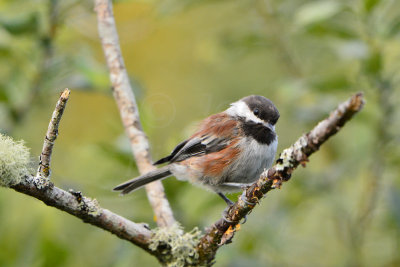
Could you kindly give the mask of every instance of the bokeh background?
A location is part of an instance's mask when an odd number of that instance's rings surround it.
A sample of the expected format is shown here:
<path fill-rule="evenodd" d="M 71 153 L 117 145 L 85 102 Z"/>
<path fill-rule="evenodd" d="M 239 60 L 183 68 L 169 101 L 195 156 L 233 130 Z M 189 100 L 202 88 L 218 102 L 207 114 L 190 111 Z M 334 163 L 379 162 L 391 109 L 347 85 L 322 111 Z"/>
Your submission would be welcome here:
<path fill-rule="evenodd" d="M 150 0 L 113 1 L 123 54 L 139 105 L 142 122 L 150 140 L 154 159 L 164 156 L 180 141 L 187 137 L 202 118 L 225 109 L 232 102 L 246 95 L 259 94 L 271 98 L 282 114 L 277 127 L 280 151 L 292 143 L 353 93 L 364 90 L 367 101 L 365 109 L 315 154 L 305 168 L 298 169 L 282 189 L 271 192 L 250 216 L 231 244 L 222 248 L 217 255 L 217 266 L 400 266 L 400 158 L 399 135 L 400 2 L 395 0 Z M 147 222 L 154 227 L 153 217 L 143 189 L 123 198 L 110 190 L 113 186 L 138 174 L 111 92 L 107 69 L 98 36 L 92 1 L 64 0 L 2 0 L 0 4 L 0 131 L 18 140 L 23 139 L 31 150 L 33 163 L 37 164 L 48 122 L 60 91 L 67 86 L 73 91 L 62 121 L 52 160 L 52 181 L 65 190 L 72 188 L 97 199 L 101 205 L 137 222 Z M 0 266 L 158 266 L 155 259 L 129 243 L 29 197 L 0 187 Z M 188 231 L 197 226 L 202 229 L 218 219 L 226 204 L 216 195 L 172 178 L 163 182 L 176 217 Z"/>

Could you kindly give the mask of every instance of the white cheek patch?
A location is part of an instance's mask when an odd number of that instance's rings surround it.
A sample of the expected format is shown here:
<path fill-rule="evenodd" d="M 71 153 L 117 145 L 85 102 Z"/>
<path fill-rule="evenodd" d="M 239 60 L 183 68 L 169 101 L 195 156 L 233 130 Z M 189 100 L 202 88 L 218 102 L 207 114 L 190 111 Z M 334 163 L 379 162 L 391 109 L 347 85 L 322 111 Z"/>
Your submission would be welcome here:
<path fill-rule="evenodd" d="M 259 118 L 255 116 L 251 110 L 249 108 L 246 103 L 242 102 L 243 101 L 239 101 L 231 104 L 231 107 L 226 110 L 227 114 L 233 116 L 237 116 L 246 118 L 248 120 L 255 121 L 253 122 L 265 124 L 265 122 Z"/>

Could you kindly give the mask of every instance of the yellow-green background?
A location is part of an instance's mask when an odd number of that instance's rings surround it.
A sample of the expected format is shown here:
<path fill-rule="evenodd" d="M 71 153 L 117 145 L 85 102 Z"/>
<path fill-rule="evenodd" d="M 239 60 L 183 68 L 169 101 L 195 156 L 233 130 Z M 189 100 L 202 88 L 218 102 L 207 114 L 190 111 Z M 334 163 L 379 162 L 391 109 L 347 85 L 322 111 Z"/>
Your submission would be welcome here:
<path fill-rule="evenodd" d="M 282 114 L 277 126 L 280 152 L 323 118 L 341 102 L 357 91 L 364 91 L 367 101 L 365 109 L 315 154 L 305 168 L 298 169 L 283 188 L 270 193 L 254 211 L 236 235 L 233 243 L 220 249 L 216 266 L 400 266 L 400 167 L 399 130 L 400 2 L 393 0 L 325 0 L 321 1 L 285 0 L 133 0 L 114 2 L 114 10 L 124 59 L 133 85 L 145 131 L 148 135 L 154 159 L 164 156 L 180 141 L 189 135 L 198 121 L 210 114 L 224 110 L 231 102 L 250 94 L 264 95 L 275 103 Z M 65 0 L 2 0 L 0 4 L 0 131 L 18 140 L 22 138 L 31 149 L 32 161 L 37 163 L 48 122 L 60 91 L 67 86 L 72 90 L 52 159 L 52 181 L 61 188 L 79 190 L 88 196 L 96 198 L 102 206 L 137 222 L 148 222 L 154 228 L 153 216 L 143 189 L 123 198 L 110 190 L 113 186 L 138 174 L 111 92 L 108 74 L 97 32 L 96 19 L 91 1 Z M 0 187 L 0 266 L 157 266 L 156 259 L 129 243 L 29 197 Z M 163 182 L 176 217 L 188 231 L 197 226 L 203 229 L 219 218 L 225 204 L 214 194 L 171 178 Z"/>

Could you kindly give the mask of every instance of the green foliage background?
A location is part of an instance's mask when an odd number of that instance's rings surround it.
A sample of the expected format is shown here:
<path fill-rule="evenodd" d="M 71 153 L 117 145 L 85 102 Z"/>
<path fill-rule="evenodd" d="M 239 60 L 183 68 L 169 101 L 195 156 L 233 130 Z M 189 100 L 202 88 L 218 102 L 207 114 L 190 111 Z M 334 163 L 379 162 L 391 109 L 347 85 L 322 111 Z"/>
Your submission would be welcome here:
<path fill-rule="evenodd" d="M 198 121 L 207 116 L 225 109 L 229 103 L 249 94 L 262 94 L 274 101 L 281 113 L 277 129 L 281 151 L 328 114 L 339 103 L 357 91 L 365 91 L 367 102 L 364 111 L 314 155 L 306 168 L 298 170 L 283 188 L 270 193 L 248 218 L 232 244 L 221 249 L 217 256 L 217 266 L 400 266 L 400 159 L 399 132 L 400 2 L 392 0 L 207 0 L 131 0 L 114 2 L 114 10 L 126 65 L 131 76 L 144 127 L 152 145 L 154 159 L 164 156 L 180 141 L 188 136 Z M 98 37 L 96 19 L 91 1 L 65 0 L 5 0 L 0 2 L 0 132 L 24 140 L 31 149 L 32 161 L 37 163 L 48 122 L 60 91 L 67 86 L 73 91 L 62 121 L 52 160 L 52 181 L 63 189 L 73 188 L 98 199 L 101 205 L 137 222 L 148 222 L 155 227 L 153 217 L 143 189 L 123 198 L 109 190 L 115 185 L 138 174 L 110 90 L 108 75 Z M 29 197 L 0 187 L 0 266 L 157 266 L 157 260 L 130 244 Z M 176 216 L 188 231 L 195 226 L 206 227 L 218 218 L 225 204 L 214 194 L 173 179 L 168 179 L 163 183 Z"/>

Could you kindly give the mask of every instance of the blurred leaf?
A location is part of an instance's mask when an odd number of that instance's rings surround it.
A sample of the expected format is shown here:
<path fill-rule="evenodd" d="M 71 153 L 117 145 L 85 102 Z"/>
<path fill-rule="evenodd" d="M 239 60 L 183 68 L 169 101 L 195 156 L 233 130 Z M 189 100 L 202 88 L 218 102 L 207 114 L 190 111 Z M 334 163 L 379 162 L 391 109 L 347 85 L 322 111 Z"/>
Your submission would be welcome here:
<path fill-rule="evenodd" d="M 391 188 L 388 193 L 389 193 L 389 206 L 391 210 L 396 223 L 398 226 L 399 228 L 400 226 L 400 191 L 396 190 L 395 188 Z"/>
<path fill-rule="evenodd" d="M 75 66 L 78 72 L 77 76 L 76 76 L 74 81 L 76 86 L 82 88 L 100 89 L 105 90 L 103 89 L 109 90 L 108 86 L 109 84 L 109 79 L 108 74 L 106 70 L 102 65 L 98 64 L 92 60 L 91 61 L 91 56 L 90 52 L 86 52 L 86 57 L 80 54 L 74 59 Z"/>
<path fill-rule="evenodd" d="M 66 260 L 68 256 L 68 247 L 67 247 L 60 242 L 56 240 L 57 239 L 52 240 L 48 238 L 44 238 L 41 243 L 41 255 L 44 256 L 42 266 L 62 266 L 62 265 Z"/>
<path fill-rule="evenodd" d="M 8 31 L 7 31 L 3 28 L 0 27 L 0 50 L 5 50 L 5 51 L 9 50 L 10 45 L 11 47 L 12 38 Z"/>
<path fill-rule="evenodd" d="M 29 33 L 28 34 L 36 33 L 39 26 L 39 22 L 38 17 L 36 13 L 31 13 L 26 15 L 25 15 L 18 18 L 8 19 L 4 19 L 4 18 L 0 20 L 0 25 L 2 25 L 9 33 L 16 35 Z"/>
<path fill-rule="evenodd" d="M 7 92 L 6 89 L 5 85 L 0 83 L 0 102 L 7 102 L 9 101 L 9 97 Z"/>
<path fill-rule="evenodd" d="M 394 36 L 400 33 L 400 20 L 396 20 L 389 28 L 388 33 L 388 37 L 393 36 Z"/>
<path fill-rule="evenodd" d="M 376 75 L 381 71 L 382 67 L 382 56 L 381 51 L 374 50 L 370 55 L 363 63 L 363 69 L 366 74 L 371 75 Z"/>
<path fill-rule="evenodd" d="M 357 38 L 358 34 L 352 29 L 336 23 L 321 23 L 317 24 L 313 24 L 308 26 L 310 27 L 307 27 L 307 32 L 314 35 L 319 36 L 328 36 L 335 37 L 343 39 L 353 39 Z"/>
<path fill-rule="evenodd" d="M 355 39 L 353 40 L 347 40 L 342 42 L 338 42 L 335 46 L 340 57 L 345 60 L 360 59 L 364 59 L 369 56 L 369 52 L 368 47 L 366 43 L 360 40 Z"/>
<path fill-rule="evenodd" d="M 364 8 L 368 14 L 369 13 L 376 7 L 376 4 L 377 6 L 380 2 L 380 0 L 364 0 Z"/>
<path fill-rule="evenodd" d="M 214 4 L 220 1 L 227 1 L 225 0 L 187 0 L 183 1 L 179 0 L 166 0 L 162 1 L 152 0 L 148 0 L 146 1 L 153 2 L 158 2 L 158 8 L 160 13 L 164 15 L 172 15 L 178 12 L 181 12 L 194 6 L 202 4 L 212 3 Z"/>
<path fill-rule="evenodd" d="M 116 147 L 107 143 L 102 143 L 98 144 L 99 148 L 104 152 L 104 154 L 115 160 L 119 162 L 123 165 L 128 166 L 132 165 L 133 162 L 132 155 L 130 152 L 122 151 Z"/>
<path fill-rule="evenodd" d="M 311 82 L 312 87 L 318 90 L 328 92 L 336 92 L 339 90 L 346 90 L 350 88 L 351 84 L 351 83 L 347 77 L 341 74 L 333 76 L 331 76 Z"/>
<path fill-rule="evenodd" d="M 269 40 L 263 35 L 259 33 L 253 32 L 255 33 L 246 33 L 245 35 L 239 36 L 235 36 L 232 34 L 226 34 L 221 37 L 221 43 L 225 48 L 234 50 L 235 49 L 239 49 L 243 50 L 247 52 L 254 52 L 256 48 L 257 49 L 265 49 L 272 46 L 267 42 L 271 40 Z"/>
<path fill-rule="evenodd" d="M 308 3 L 300 7 L 295 17 L 295 22 L 298 26 L 303 27 L 312 24 L 321 22 L 330 18 L 337 14 L 341 9 L 342 5 L 336 1 L 317 1 Z"/>

